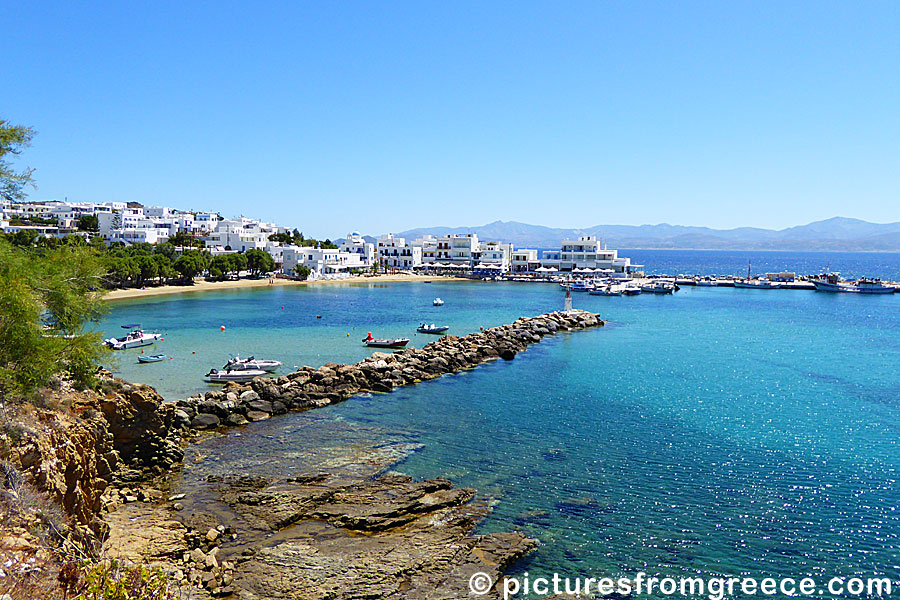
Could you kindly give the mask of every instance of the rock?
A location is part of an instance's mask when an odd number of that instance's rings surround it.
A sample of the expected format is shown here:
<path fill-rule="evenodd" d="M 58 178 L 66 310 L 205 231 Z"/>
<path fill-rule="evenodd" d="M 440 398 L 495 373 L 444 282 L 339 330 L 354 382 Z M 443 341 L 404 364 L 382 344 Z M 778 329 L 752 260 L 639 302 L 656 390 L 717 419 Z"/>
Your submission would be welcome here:
<path fill-rule="evenodd" d="M 207 540 L 211 543 L 213 543 L 220 537 L 221 533 L 218 529 L 210 529 L 205 536 Z"/>
<path fill-rule="evenodd" d="M 268 419 L 271 416 L 267 413 L 253 410 L 248 411 L 246 416 L 249 421 L 254 422 Z"/>
<path fill-rule="evenodd" d="M 225 423 L 230 426 L 241 426 L 247 424 L 248 422 L 247 418 L 240 414 L 235 412 L 228 415 L 229 416 L 225 419 Z"/>
<path fill-rule="evenodd" d="M 249 410 L 252 411 L 262 412 L 270 414 L 273 412 L 273 407 L 272 403 L 267 401 L 261 400 L 253 400 L 245 403 Z"/>
<path fill-rule="evenodd" d="M 220 419 L 214 414 L 206 414 L 200 413 L 191 422 L 191 426 L 196 429 L 208 429 L 218 427 L 220 423 Z"/>
<path fill-rule="evenodd" d="M 183 499 L 187 496 L 183 493 L 178 493 L 180 494 L 175 494 L 168 497 L 168 501 L 174 501 Z"/>
<path fill-rule="evenodd" d="M 258 393 L 252 390 L 249 390 L 242 393 L 239 398 L 241 402 L 249 402 L 261 399 Z"/>

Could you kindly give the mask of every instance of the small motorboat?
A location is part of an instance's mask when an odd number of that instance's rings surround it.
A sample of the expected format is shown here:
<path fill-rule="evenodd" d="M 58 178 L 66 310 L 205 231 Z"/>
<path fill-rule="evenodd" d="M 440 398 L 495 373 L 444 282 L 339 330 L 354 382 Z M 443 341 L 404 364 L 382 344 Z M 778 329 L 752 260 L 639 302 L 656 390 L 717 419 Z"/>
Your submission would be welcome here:
<path fill-rule="evenodd" d="M 162 335 L 156 332 L 152 333 L 144 332 L 141 328 L 140 324 L 127 324 L 120 327 L 130 330 L 125 337 L 119 338 L 111 338 L 104 340 L 104 344 L 115 350 L 121 350 L 152 345 L 158 340 L 162 339 Z"/>
<path fill-rule="evenodd" d="M 252 356 L 248 358 L 242 359 L 237 355 L 227 362 L 223 369 L 228 370 L 260 370 L 268 372 L 273 372 L 282 366 L 282 362 L 275 360 L 257 359 Z"/>
<path fill-rule="evenodd" d="M 433 300 L 433 306 L 442 306 L 444 305 L 444 301 L 439 297 L 438 297 Z"/>
<path fill-rule="evenodd" d="M 403 348 L 409 343 L 410 339 L 406 338 L 384 339 L 377 339 L 372 336 L 370 331 L 365 339 L 362 340 L 365 345 L 369 347 L 384 348 Z"/>
<path fill-rule="evenodd" d="M 143 364 L 150 363 L 159 362 L 165 360 L 168 356 L 164 354 L 155 354 L 157 355 L 141 356 L 138 357 L 138 362 Z"/>
<path fill-rule="evenodd" d="M 607 287 L 598 288 L 590 291 L 589 294 L 596 296 L 621 296 L 623 292 L 621 288 L 617 287 L 609 286 L 605 286 Z"/>
<path fill-rule="evenodd" d="M 644 285 L 640 288 L 643 293 L 660 294 L 673 294 L 677 289 L 675 285 L 669 282 L 655 282 L 648 285 Z"/>
<path fill-rule="evenodd" d="M 444 333 L 449 330 L 449 326 L 438 326 L 433 323 L 429 324 L 423 323 L 415 330 L 420 333 L 435 334 L 440 334 Z"/>
<path fill-rule="evenodd" d="M 641 287 L 634 285 L 626 285 L 622 291 L 625 296 L 635 296 L 641 294 Z"/>
<path fill-rule="evenodd" d="M 230 382 L 245 383 L 250 382 L 254 377 L 264 376 L 267 372 L 260 370 L 222 370 L 212 369 L 207 374 L 205 380 L 211 383 L 226 383 Z"/>

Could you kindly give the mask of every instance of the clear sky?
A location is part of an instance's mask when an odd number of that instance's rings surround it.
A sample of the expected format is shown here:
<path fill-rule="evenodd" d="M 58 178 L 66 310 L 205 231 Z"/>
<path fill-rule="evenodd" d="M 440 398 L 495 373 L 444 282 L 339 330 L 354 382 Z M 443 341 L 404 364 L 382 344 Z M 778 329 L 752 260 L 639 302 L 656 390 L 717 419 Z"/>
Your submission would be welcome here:
<path fill-rule="evenodd" d="M 126 200 L 270 219 L 320 237 L 335 237 L 355 229 L 374 234 L 432 225 L 476 225 L 499 219 L 563 227 L 667 222 L 686 225 L 783 227 L 838 215 L 883 222 L 900 220 L 900 2 L 389 2 L 18 2 L 3 0 L 0 24 L 0 118 L 33 126 L 40 134 L 20 162 L 34 168 L 38 186 L 31 199 Z"/>

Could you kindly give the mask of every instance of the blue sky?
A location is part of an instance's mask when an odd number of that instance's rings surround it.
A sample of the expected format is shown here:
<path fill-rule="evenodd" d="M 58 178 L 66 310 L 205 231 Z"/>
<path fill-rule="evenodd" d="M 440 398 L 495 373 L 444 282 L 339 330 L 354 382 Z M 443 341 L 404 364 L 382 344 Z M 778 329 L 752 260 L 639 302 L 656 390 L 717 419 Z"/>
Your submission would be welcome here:
<path fill-rule="evenodd" d="M 127 3 L 17 2 L 3 2 L 0 118 L 33 126 L 40 134 L 20 162 L 34 168 L 38 186 L 31 199 L 125 200 L 273 219 L 313 235 L 336 237 L 356 228 L 371 234 L 432 225 L 476 225 L 499 219 L 565 227 L 666 222 L 685 225 L 783 227 L 838 215 L 883 222 L 900 220 L 900 3 L 764 2 L 444 2 Z"/>

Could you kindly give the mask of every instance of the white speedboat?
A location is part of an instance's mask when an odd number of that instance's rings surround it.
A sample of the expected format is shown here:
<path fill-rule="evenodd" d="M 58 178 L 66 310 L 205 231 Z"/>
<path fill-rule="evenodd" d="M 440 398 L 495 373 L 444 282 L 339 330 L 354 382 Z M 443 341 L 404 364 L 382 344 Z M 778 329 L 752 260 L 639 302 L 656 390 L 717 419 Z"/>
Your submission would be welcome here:
<path fill-rule="evenodd" d="M 250 382 L 254 377 L 264 376 L 267 372 L 260 370 L 222 370 L 212 369 L 206 374 L 205 381 L 212 383 L 226 383 L 230 382 L 245 383 Z"/>
<path fill-rule="evenodd" d="M 417 332 L 431 334 L 440 334 L 445 332 L 449 330 L 449 326 L 438 326 L 433 323 L 431 324 L 422 323 L 416 330 Z"/>
<path fill-rule="evenodd" d="M 433 300 L 433 306 L 442 306 L 444 305 L 444 301 L 439 297 L 438 297 Z"/>
<path fill-rule="evenodd" d="M 590 291 L 588 294 L 596 296 L 621 296 L 623 292 L 621 287 L 609 286 L 598 288 Z"/>
<path fill-rule="evenodd" d="M 896 287 L 885 285 L 881 280 L 863 279 L 855 281 L 842 281 L 837 274 L 827 274 L 817 279 L 811 280 L 817 291 L 837 293 L 878 294 L 890 294 L 896 291 Z"/>
<path fill-rule="evenodd" d="M 701 278 L 696 280 L 696 286 L 701 287 L 714 287 L 718 285 L 717 279 L 705 278 Z"/>
<path fill-rule="evenodd" d="M 641 286 L 640 289 L 642 293 L 659 294 L 672 294 L 676 291 L 676 287 L 673 283 L 667 282 L 655 282 L 650 284 Z"/>
<path fill-rule="evenodd" d="M 128 324 L 120 326 L 124 329 L 130 329 L 127 335 L 121 338 L 110 338 L 103 341 L 106 345 L 115 350 L 122 350 L 152 345 L 158 340 L 162 339 L 162 334 L 156 332 L 152 333 L 145 332 L 141 329 L 139 324 Z"/>
<path fill-rule="evenodd" d="M 273 372 L 278 368 L 282 366 L 282 362 L 275 360 L 257 359 L 253 356 L 243 359 L 236 356 L 229 360 L 223 368 L 227 370 L 260 370 L 268 372 Z"/>
<path fill-rule="evenodd" d="M 779 283 L 770 281 L 764 278 L 762 279 L 758 279 L 734 280 L 734 288 L 757 289 L 776 289 L 781 287 Z"/>

